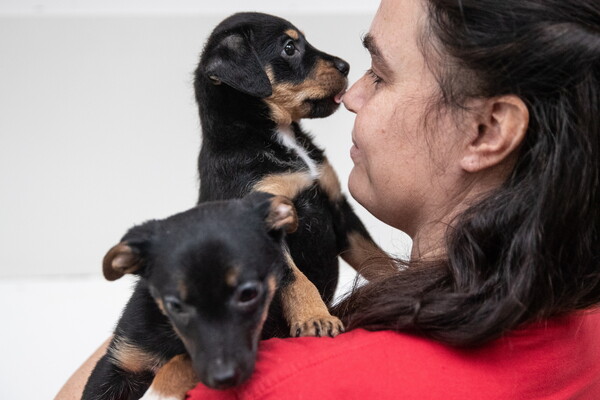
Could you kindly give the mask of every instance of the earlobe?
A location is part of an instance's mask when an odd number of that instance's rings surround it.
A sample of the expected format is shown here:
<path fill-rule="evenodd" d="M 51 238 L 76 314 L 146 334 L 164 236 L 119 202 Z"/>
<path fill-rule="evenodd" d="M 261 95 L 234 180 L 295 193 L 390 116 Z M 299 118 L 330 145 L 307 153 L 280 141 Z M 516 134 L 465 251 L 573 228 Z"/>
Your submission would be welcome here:
<path fill-rule="evenodd" d="M 471 173 L 480 171 L 503 163 L 516 153 L 525 136 L 529 122 L 529 112 L 526 105 L 517 95 L 507 95 L 484 100 L 476 117 L 471 126 L 473 132 L 470 136 L 461 163 L 462 169 Z"/>

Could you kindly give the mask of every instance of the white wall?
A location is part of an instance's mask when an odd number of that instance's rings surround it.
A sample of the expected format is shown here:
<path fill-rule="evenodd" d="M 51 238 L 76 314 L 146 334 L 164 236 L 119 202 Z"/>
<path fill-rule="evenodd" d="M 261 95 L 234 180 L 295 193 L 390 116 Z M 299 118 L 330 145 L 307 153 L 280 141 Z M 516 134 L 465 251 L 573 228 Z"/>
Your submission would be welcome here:
<path fill-rule="evenodd" d="M 250 10 L 274 13 L 307 13 L 311 14 L 340 13 L 354 13 L 373 14 L 378 4 L 379 0 L 225 0 L 216 1 L 210 0 L 53 0 L 0 0 L 0 13 L 8 13 L 29 14 L 33 13 L 56 14 L 99 14 L 103 13 L 118 14 L 145 14 L 156 13 L 163 14 L 183 13 L 187 14 L 195 13 L 204 15 L 214 13 L 228 13 L 245 10 Z"/>
<path fill-rule="evenodd" d="M 231 11 L 252 9 L 276 13 L 289 19 L 305 32 L 313 45 L 348 60 L 352 66 L 350 78 L 354 82 L 368 67 L 368 57 L 359 41 L 367 30 L 378 1 L 222 1 L 216 6 L 214 2 L 200 1 L 163 2 L 142 0 L 81 2 L 64 0 L 44 1 L 0 0 L 0 278 L 31 276 L 100 274 L 100 261 L 106 250 L 115 243 L 130 226 L 148 219 L 164 217 L 195 205 L 197 186 L 196 159 L 200 143 L 199 125 L 193 96 L 192 75 L 200 50 L 211 29 Z M 344 109 L 326 120 L 307 121 L 305 125 L 326 149 L 344 184 L 352 165 L 348 155 L 353 116 Z M 360 214 L 377 239 L 388 251 L 405 254 L 408 241 L 404 235 L 384 226 L 359 209 Z"/>

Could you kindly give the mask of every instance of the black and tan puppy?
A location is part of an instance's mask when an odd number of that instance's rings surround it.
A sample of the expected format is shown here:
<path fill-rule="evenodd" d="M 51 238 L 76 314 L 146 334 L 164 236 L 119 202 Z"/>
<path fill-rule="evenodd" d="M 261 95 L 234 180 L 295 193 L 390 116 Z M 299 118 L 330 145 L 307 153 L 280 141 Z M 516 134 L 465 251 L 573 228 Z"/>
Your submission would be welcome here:
<path fill-rule="evenodd" d="M 299 218 L 299 229 L 286 240 L 286 251 L 289 255 L 289 269 L 283 280 L 280 293 L 282 309 L 271 309 L 266 326 L 273 335 L 335 335 L 340 332 L 340 321 L 328 313 L 326 305 L 332 300 L 338 277 L 338 258 L 339 254 L 358 270 L 367 256 L 384 255 L 376 246 L 340 191 L 340 184 L 324 153 L 300 127 L 299 120 L 329 116 L 338 108 L 347 85 L 348 64 L 341 59 L 327 54 L 312 47 L 301 31 L 284 19 L 259 13 L 240 13 L 229 17 L 216 27 L 208 40 L 195 73 L 195 90 L 202 127 L 203 138 L 199 161 L 200 189 L 199 202 L 242 197 L 257 190 L 293 198 Z"/>
<path fill-rule="evenodd" d="M 199 380 L 214 388 L 228 387 L 244 381 L 253 371 L 257 347 L 268 310 L 278 286 L 288 267 L 282 248 L 285 233 L 295 231 L 298 221 L 290 199 L 258 192 L 239 200 L 203 203 L 195 208 L 162 220 L 153 220 L 130 229 L 120 242 L 110 250 L 104 258 L 103 273 L 109 281 L 130 273 L 141 276 L 118 324 L 106 355 L 98 362 L 85 388 L 83 399 L 139 399 L 146 391 L 160 366 L 170 360 L 171 371 L 175 370 L 176 379 L 163 378 L 161 384 L 143 398 L 183 397 L 184 393 Z M 172 390 L 164 385 L 176 385 Z"/>

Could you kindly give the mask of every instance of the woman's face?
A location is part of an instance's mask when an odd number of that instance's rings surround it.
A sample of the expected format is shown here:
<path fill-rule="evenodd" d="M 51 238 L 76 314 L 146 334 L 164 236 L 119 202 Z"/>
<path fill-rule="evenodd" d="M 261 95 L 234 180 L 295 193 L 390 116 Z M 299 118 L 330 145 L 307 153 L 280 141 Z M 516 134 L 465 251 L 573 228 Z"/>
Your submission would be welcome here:
<path fill-rule="evenodd" d="M 437 83 L 417 45 L 422 27 L 426 22 L 426 12 L 419 0 L 383 0 L 364 43 L 371 55 L 372 69 L 350 88 L 343 98 L 346 108 L 356 114 L 352 136 L 354 145 L 350 152 L 354 165 L 349 178 L 349 189 L 353 197 L 375 216 L 381 220 L 413 236 L 427 223 L 448 215 L 455 205 L 456 184 L 462 172 L 459 166 L 452 162 L 455 157 L 459 135 L 453 119 L 436 112 L 428 113 L 428 108 L 437 97 Z M 431 123 L 424 122 L 429 114 Z"/>

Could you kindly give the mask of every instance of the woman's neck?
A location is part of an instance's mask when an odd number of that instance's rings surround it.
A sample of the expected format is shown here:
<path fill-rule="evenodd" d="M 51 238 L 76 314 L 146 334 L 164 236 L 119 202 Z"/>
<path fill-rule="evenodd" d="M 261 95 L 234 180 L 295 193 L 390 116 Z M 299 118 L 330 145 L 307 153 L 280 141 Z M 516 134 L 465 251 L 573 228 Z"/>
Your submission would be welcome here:
<path fill-rule="evenodd" d="M 463 186 L 462 190 L 444 200 L 444 206 L 435 207 L 437 212 L 428 214 L 425 222 L 420 224 L 412 237 L 413 243 L 411 253 L 411 260 L 429 261 L 447 257 L 447 241 L 449 230 L 455 225 L 457 217 L 474 204 L 475 204 L 501 184 L 498 181 L 492 182 L 491 181 L 479 182 L 474 181 L 469 184 Z"/>

